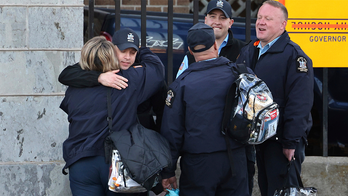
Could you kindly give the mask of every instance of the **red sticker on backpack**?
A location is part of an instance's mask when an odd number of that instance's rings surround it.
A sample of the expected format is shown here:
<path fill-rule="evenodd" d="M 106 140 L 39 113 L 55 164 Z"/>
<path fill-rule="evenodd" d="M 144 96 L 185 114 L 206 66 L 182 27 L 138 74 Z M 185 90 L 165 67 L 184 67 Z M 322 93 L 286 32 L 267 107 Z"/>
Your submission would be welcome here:
<path fill-rule="evenodd" d="M 270 113 L 271 120 L 275 119 L 278 115 L 277 113 L 277 109 L 276 109 L 271 112 Z"/>

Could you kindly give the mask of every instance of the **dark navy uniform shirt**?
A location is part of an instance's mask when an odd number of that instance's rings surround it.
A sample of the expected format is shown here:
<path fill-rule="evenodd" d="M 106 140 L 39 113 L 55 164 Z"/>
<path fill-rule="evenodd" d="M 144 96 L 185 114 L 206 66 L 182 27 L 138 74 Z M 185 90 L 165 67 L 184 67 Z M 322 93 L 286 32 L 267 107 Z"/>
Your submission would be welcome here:
<path fill-rule="evenodd" d="M 220 57 L 213 60 L 196 62 L 192 64 L 170 85 L 166 101 L 166 105 L 164 110 L 161 133 L 170 143 L 173 162 L 172 168 L 167 169 L 161 174 L 164 178 L 174 176 L 176 162 L 179 156 L 185 153 L 197 154 L 223 151 L 227 151 L 225 139 L 221 132 L 221 126 L 227 92 L 236 78 L 232 72 L 231 66 L 235 64 L 229 63 L 228 59 L 224 57 Z M 230 138 L 231 149 L 243 146 Z"/>

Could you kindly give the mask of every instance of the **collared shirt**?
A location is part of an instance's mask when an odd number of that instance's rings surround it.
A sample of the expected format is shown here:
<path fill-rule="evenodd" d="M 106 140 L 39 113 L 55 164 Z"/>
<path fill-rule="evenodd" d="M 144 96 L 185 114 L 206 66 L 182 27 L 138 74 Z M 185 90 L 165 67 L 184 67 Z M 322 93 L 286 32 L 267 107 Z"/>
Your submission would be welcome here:
<path fill-rule="evenodd" d="M 186 54 L 177 73 L 176 78 L 188 68 L 188 58 Z M 226 46 L 228 41 L 229 35 L 228 33 L 227 35 L 222 43 L 219 48 L 218 53 L 220 54 L 221 49 Z"/>
<path fill-rule="evenodd" d="M 216 59 L 216 57 L 213 58 L 204 60 L 202 61 L 210 61 Z"/>
<path fill-rule="evenodd" d="M 260 49 L 259 53 L 258 58 L 260 58 L 260 56 L 266 52 L 267 52 L 267 51 L 280 37 L 280 36 L 276 38 L 267 44 L 263 47 L 261 45 L 261 41 L 258 45 L 257 48 L 261 48 Z"/>

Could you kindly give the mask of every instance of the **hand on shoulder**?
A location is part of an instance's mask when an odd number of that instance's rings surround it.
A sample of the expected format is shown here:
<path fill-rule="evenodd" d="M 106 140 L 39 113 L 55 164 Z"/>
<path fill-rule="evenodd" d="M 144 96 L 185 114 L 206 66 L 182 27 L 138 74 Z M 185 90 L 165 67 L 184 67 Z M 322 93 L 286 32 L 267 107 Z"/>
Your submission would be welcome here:
<path fill-rule="evenodd" d="M 128 83 L 127 85 L 128 80 L 122 76 L 118 75 L 119 70 L 115 70 L 107 72 L 100 74 L 100 76 L 98 78 L 98 82 L 102 84 L 104 86 L 115 88 L 119 90 L 124 89 L 128 87 Z"/>

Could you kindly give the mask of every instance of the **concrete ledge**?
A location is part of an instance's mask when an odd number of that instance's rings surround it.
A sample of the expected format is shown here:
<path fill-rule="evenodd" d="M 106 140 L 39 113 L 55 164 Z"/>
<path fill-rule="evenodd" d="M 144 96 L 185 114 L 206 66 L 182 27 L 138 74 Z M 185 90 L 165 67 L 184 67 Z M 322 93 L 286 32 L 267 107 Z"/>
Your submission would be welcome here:
<path fill-rule="evenodd" d="M 301 175 L 303 182 L 304 186 L 312 186 L 318 188 L 318 195 L 327 196 L 331 195 L 340 196 L 348 196 L 348 157 L 325 157 L 307 156 L 302 168 L 302 175 Z"/>
<path fill-rule="evenodd" d="M 318 195 L 323 196 L 348 196 L 348 157 L 325 157 L 311 156 L 307 156 L 302 166 L 301 176 L 304 186 L 309 187 L 315 187 L 318 191 Z M 253 196 L 261 196 L 258 185 L 257 178 L 257 167 L 256 169 L 256 173 L 254 177 L 254 181 Z M 179 179 L 180 175 L 179 160 L 178 163 L 178 168 L 176 174 L 177 179 Z"/>
<path fill-rule="evenodd" d="M 327 157 L 307 156 L 302 166 L 301 178 L 305 187 L 315 187 L 318 191 L 318 195 L 323 196 L 348 196 L 348 157 Z M 254 179 L 254 183 L 253 196 L 261 196 L 258 186 L 257 181 L 257 170 Z"/>
<path fill-rule="evenodd" d="M 64 176 L 61 172 L 64 162 L 57 161 L 59 162 L 29 162 L 25 163 L 11 162 L 4 162 L 0 163 L 0 195 L 53 195 L 63 195 L 67 196 L 71 195 L 68 176 Z M 302 173 L 301 175 L 304 185 L 310 187 L 316 187 L 318 190 L 318 195 L 325 196 L 333 195 L 338 196 L 348 196 L 348 157 L 322 157 L 308 156 L 303 164 Z M 259 189 L 257 183 L 257 173 L 254 180 L 255 185 L 253 192 L 253 196 L 260 196 Z M 180 175 L 180 167 L 177 171 L 177 179 Z"/>

